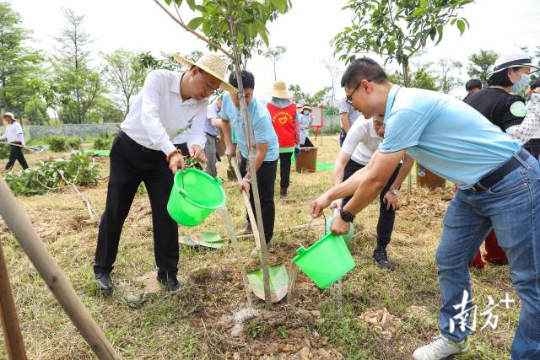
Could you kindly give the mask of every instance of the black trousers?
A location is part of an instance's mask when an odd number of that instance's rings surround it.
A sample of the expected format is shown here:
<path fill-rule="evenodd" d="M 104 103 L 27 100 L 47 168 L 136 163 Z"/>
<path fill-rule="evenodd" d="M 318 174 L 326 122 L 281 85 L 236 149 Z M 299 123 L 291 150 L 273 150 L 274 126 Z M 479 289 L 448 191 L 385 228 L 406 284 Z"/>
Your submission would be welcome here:
<path fill-rule="evenodd" d="M 257 172 L 257 181 L 261 206 L 263 224 L 265 239 L 268 244 L 271 240 L 273 235 L 275 218 L 274 187 L 277 170 L 277 160 L 275 161 L 264 161 Z M 242 157 L 240 167 L 241 175 L 244 176 L 247 172 L 247 159 Z M 252 208 L 255 215 L 255 206 L 253 193 L 250 189 L 250 200 Z M 249 223 L 249 221 L 247 214 L 246 218 Z"/>
<path fill-rule="evenodd" d="M 289 187 L 290 183 L 290 179 L 291 161 L 293 153 L 294 152 L 287 152 L 285 153 L 280 153 L 279 157 L 280 159 L 280 185 L 281 189 L 286 189 Z"/>
<path fill-rule="evenodd" d="M 401 167 L 400 163 L 392 175 L 390 179 L 380 194 L 380 209 L 377 227 L 377 249 L 385 249 L 390 242 L 395 220 L 395 211 L 391 209 L 387 211 L 386 206 L 383 200 L 386 193 L 395 180 Z M 365 167 L 363 165 L 359 164 L 351 159 L 346 165 L 344 172 L 343 182 L 351 176 L 357 171 Z M 343 207 L 353 196 L 346 196 L 341 203 Z"/>
<path fill-rule="evenodd" d="M 28 168 L 28 165 L 26 161 L 21 147 L 12 145 L 10 145 L 10 152 L 9 159 L 5 167 L 6 170 L 11 170 L 16 162 L 17 160 L 23 169 L 23 170 Z"/>
<path fill-rule="evenodd" d="M 344 130 L 341 130 L 339 139 L 340 145 L 340 147 L 342 147 L 347 135 Z"/>
<path fill-rule="evenodd" d="M 140 183 L 144 182 L 151 203 L 154 240 L 154 253 L 159 276 L 163 278 L 177 274 L 179 257 L 178 226 L 168 214 L 166 207 L 174 179 L 165 156 L 162 152 L 143 148 L 121 131 L 116 137 L 113 143 L 110 155 L 110 175 L 105 209 L 100 222 L 94 269 L 95 274 L 111 273 L 116 258 L 123 224 L 127 216 Z"/>
<path fill-rule="evenodd" d="M 300 147 L 314 147 L 313 143 L 312 143 L 308 137 L 306 137 L 304 144 L 301 144 Z"/>
<path fill-rule="evenodd" d="M 540 152 L 540 139 L 532 139 L 528 141 L 524 146 L 535 159 L 539 160 Z"/>

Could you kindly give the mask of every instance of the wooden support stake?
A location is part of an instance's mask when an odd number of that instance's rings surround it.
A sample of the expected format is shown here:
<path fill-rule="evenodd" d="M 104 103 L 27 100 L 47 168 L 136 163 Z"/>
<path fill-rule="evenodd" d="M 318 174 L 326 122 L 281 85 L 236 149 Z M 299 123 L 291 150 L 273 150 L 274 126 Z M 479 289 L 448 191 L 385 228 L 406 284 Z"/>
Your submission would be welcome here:
<path fill-rule="evenodd" d="M 31 261 L 51 291 L 98 358 L 107 360 L 112 359 L 120 359 L 112 346 L 86 309 L 67 278 L 39 237 L 27 216 L 18 203 L 5 181 L 0 176 L 0 214 Z"/>
<path fill-rule="evenodd" d="M 8 357 L 11 360 L 26 360 L 27 358 L 24 344 L 20 328 L 16 310 L 12 294 L 8 273 L 1 242 L 0 240 L 0 318 L 2 324 Z"/>

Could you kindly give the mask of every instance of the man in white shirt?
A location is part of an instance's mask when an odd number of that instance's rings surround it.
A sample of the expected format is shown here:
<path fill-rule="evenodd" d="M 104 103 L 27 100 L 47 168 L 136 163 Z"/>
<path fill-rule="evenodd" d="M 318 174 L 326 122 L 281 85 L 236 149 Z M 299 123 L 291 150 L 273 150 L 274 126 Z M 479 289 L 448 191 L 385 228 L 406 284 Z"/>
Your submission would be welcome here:
<path fill-rule="evenodd" d="M 177 170 L 185 168 L 183 153 L 173 145 L 172 139 L 180 133 L 185 134 L 190 156 L 205 161 L 204 150 L 206 138 L 203 130 L 207 106 L 207 98 L 219 88 L 233 92 L 237 90 L 224 80 L 228 65 L 216 55 L 206 54 L 196 63 L 174 54 L 175 59 L 190 70 L 183 73 L 177 73 L 165 70 L 156 70 L 148 73 L 144 84 L 112 145 L 110 157 L 111 162 L 106 207 L 101 219 L 95 256 L 94 273 L 100 289 L 106 295 L 114 291 L 110 276 L 117 253 L 122 227 L 140 182 L 144 182 L 151 203 L 153 224 L 155 257 L 158 270 L 158 280 L 172 292 L 179 290 L 181 286 L 177 279 L 179 255 L 178 234 L 178 226 L 167 213 L 167 203 Z"/>
<path fill-rule="evenodd" d="M 4 121 L 8 124 L 4 135 L 0 137 L 0 140 L 7 140 L 10 144 L 10 154 L 8 162 L 5 167 L 5 170 L 8 171 L 12 169 L 15 163 L 15 160 L 19 162 L 23 169 L 27 169 L 28 165 L 26 161 L 22 152 L 22 148 L 24 147 L 24 138 L 23 131 L 21 125 L 15 120 L 14 113 L 6 112 L 3 117 Z"/>
<path fill-rule="evenodd" d="M 349 131 L 352 126 L 356 120 L 360 118 L 364 119 L 360 112 L 351 104 L 348 103 L 346 96 L 340 99 L 339 105 L 340 122 L 341 120 L 342 130 L 340 134 L 340 146 L 342 146 Z"/>
<path fill-rule="evenodd" d="M 336 160 L 334 174 L 334 186 L 338 185 L 363 168 L 368 164 L 384 137 L 383 117 L 378 115 L 368 121 L 361 118 L 357 119 L 350 129 Z M 394 270 L 394 265 L 388 259 L 386 249 L 390 241 L 395 219 L 395 213 L 397 206 L 399 189 L 403 181 L 412 168 L 414 161 L 409 155 L 405 155 L 403 165 L 399 164 L 386 185 L 380 193 L 380 213 L 377 228 L 377 245 L 373 254 L 373 258 L 381 269 Z M 336 200 L 333 205 L 341 209 L 353 196 L 347 196 L 341 200 Z"/>

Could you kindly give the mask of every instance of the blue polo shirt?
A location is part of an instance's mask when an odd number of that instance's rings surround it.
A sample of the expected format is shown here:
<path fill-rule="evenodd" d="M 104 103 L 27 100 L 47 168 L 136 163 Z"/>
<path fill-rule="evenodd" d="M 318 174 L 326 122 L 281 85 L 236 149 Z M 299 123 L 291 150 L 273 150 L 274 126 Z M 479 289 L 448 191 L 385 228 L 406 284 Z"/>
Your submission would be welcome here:
<path fill-rule="evenodd" d="M 462 189 L 467 189 L 501 165 L 520 149 L 520 143 L 514 140 L 470 106 L 448 95 L 426 90 L 404 88 L 394 85 L 388 95 L 384 120 L 385 136 L 380 148 L 381 152 L 388 153 L 404 150 L 416 160 L 435 174 L 455 183 Z"/>
<path fill-rule="evenodd" d="M 268 143 L 267 153 L 264 161 L 276 161 L 279 155 L 279 148 L 278 139 L 273 127 L 271 117 L 265 105 L 254 97 L 248 108 L 253 131 L 254 133 L 255 142 L 260 144 L 264 143 Z M 229 93 L 223 96 L 221 115 L 223 120 L 230 122 L 235 134 L 237 144 L 243 157 L 248 159 L 248 148 L 246 132 L 243 119 L 240 110 L 236 108 L 231 98 Z"/>

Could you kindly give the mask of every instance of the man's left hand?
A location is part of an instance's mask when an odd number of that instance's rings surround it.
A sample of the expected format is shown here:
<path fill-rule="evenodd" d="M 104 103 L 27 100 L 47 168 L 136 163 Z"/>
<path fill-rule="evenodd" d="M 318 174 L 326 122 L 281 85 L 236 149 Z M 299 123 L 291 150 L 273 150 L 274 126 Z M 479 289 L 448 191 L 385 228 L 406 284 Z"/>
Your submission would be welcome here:
<path fill-rule="evenodd" d="M 393 194 L 391 191 L 387 191 L 383 199 L 383 201 L 386 205 L 386 210 L 389 211 L 389 210 L 396 211 L 398 208 L 398 195 Z"/>
<path fill-rule="evenodd" d="M 342 235 L 347 234 L 350 230 L 351 223 L 350 222 L 346 222 L 340 217 L 342 216 L 336 216 L 333 221 L 331 228 L 331 232 L 336 235 Z"/>
<path fill-rule="evenodd" d="M 189 148 L 189 151 L 191 158 L 205 162 L 207 161 L 204 150 L 201 146 L 197 145 L 194 145 Z"/>
<path fill-rule="evenodd" d="M 246 191 L 247 194 L 249 194 L 250 190 L 250 184 L 247 180 L 243 179 L 242 180 L 240 183 L 239 188 L 240 192 Z"/>

